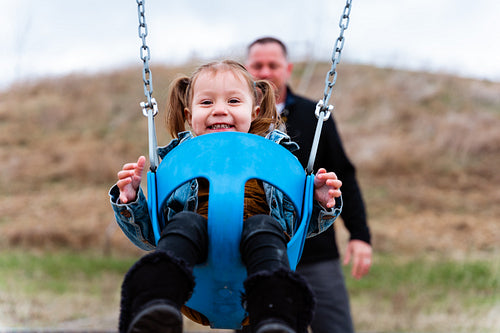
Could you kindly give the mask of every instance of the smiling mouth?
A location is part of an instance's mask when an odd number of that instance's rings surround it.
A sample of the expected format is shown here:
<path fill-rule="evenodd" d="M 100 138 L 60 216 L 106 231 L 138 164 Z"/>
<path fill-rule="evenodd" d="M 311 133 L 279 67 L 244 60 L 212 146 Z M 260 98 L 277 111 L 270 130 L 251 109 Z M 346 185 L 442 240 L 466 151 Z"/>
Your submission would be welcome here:
<path fill-rule="evenodd" d="M 207 128 L 214 130 L 225 129 L 229 129 L 234 127 L 233 125 L 225 124 L 215 124 L 210 126 Z"/>

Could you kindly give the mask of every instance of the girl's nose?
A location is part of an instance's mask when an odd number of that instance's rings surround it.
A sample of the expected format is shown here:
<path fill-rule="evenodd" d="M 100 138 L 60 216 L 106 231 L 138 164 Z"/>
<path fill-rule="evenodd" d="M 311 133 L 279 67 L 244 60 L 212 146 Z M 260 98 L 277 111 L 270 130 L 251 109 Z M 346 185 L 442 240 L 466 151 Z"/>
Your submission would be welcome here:
<path fill-rule="evenodd" d="M 212 114 L 215 115 L 223 115 L 227 114 L 227 109 L 225 103 L 219 102 L 218 102 L 214 104 L 214 106 L 212 110 Z"/>

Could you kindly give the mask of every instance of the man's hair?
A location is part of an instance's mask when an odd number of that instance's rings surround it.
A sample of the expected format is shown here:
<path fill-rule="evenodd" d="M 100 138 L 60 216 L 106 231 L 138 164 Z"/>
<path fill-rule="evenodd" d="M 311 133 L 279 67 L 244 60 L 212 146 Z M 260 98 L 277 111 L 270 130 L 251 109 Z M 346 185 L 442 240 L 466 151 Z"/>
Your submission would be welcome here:
<path fill-rule="evenodd" d="M 247 49 L 247 53 L 249 53 L 251 48 L 255 45 L 257 44 L 261 44 L 276 43 L 281 47 L 286 58 L 288 55 L 287 49 L 284 43 L 280 40 L 274 37 L 263 37 L 257 39 L 250 44 L 249 45 Z"/>

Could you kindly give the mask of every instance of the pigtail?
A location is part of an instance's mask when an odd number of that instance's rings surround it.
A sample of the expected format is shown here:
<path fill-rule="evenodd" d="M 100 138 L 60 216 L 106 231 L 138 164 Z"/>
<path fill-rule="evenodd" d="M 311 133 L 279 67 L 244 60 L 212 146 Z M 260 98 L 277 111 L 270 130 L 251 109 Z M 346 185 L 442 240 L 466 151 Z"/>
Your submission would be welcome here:
<path fill-rule="evenodd" d="M 257 103 L 260 107 L 260 112 L 251 124 L 250 133 L 264 136 L 272 130 L 274 129 L 283 128 L 281 119 L 276 108 L 276 101 L 274 91 L 270 83 L 264 80 L 255 81 L 255 89 Z"/>
<path fill-rule="evenodd" d="M 165 124 L 168 132 L 173 138 L 177 137 L 178 133 L 186 130 L 186 120 L 184 110 L 187 106 L 187 93 L 191 80 L 187 77 L 183 76 L 178 78 L 171 83 L 168 96 L 167 109 L 165 115 Z"/>

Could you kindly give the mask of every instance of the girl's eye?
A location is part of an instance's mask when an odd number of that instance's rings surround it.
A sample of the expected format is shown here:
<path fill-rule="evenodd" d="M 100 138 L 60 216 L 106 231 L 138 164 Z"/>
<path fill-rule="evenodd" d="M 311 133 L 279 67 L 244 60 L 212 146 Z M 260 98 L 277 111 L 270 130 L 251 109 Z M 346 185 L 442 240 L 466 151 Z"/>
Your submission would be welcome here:
<path fill-rule="evenodd" d="M 236 98 L 232 98 L 229 100 L 229 103 L 235 104 L 233 103 L 239 103 L 240 101 L 240 100 Z"/>
<path fill-rule="evenodd" d="M 203 105 L 209 105 L 213 103 L 209 100 L 204 100 L 199 103 Z"/>

